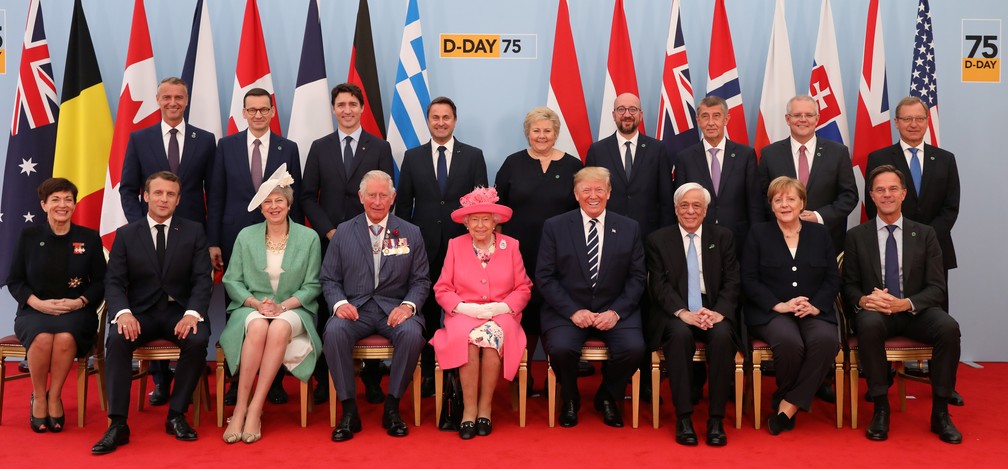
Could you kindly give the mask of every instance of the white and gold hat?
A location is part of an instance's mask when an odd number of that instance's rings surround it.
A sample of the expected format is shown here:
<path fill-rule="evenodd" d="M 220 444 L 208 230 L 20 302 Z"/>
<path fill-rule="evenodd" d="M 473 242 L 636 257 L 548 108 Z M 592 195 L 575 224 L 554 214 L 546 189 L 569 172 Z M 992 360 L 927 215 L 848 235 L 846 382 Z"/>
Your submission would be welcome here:
<path fill-rule="evenodd" d="M 287 187 L 294 183 L 294 179 L 287 170 L 287 166 L 284 162 L 268 179 L 262 182 L 257 192 L 250 202 L 247 209 L 250 213 L 259 208 L 268 195 L 277 187 Z"/>

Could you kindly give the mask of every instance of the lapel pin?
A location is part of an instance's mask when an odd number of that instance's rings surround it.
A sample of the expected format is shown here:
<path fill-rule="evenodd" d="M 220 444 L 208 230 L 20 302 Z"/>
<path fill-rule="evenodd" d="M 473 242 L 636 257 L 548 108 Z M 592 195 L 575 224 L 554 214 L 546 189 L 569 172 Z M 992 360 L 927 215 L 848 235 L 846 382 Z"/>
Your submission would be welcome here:
<path fill-rule="evenodd" d="M 936 159 L 932 156 L 931 155 L 930 160 L 934 161 Z"/>
<path fill-rule="evenodd" d="M 45 246 L 45 242 L 43 241 L 39 243 L 39 246 Z"/>
<path fill-rule="evenodd" d="M 506 241 L 503 239 L 501 239 L 499 243 L 499 249 L 503 250 L 506 249 L 507 245 Z"/>
<path fill-rule="evenodd" d="M 911 231 L 911 236 L 914 237 L 918 236 L 917 235 L 917 234 L 914 230 L 912 233 Z"/>
<path fill-rule="evenodd" d="M 730 157 L 733 158 L 736 156 L 734 152 L 732 153 L 731 153 Z"/>
<path fill-rule="evenodd" d="M 821 156 L 821 152 L 817 151 L 816 156 Z"/>
<path fill-rule="evenodd" d="M 277 148 L 278 151 L 282 151 L 282 146 L 278 145 Z"/>
<path fill-rule="evenodd" d="M 560 177 L 558 173 L 556 176 L 555 174 L 555 179 L 559 179 Z"/>
<path fill-rule="evenodd" d="M 709 245 L 708 249 L 714 249 L 715 247 L 715 243 L 714 245 L 713 243 Z"/>
<path fill-rule="evenodd" d="M 192 132 L 191 134 L 191 138 L 195 139 L 196 137 L 196 132 Z"/>
<path fill-rule="evenodd" d="M 640 146 L 640 148 L 644 148 L 646 147 L 646 143 L 641 143 Z"/>
<path fill-rule="evenodd" d="M 616 232 L 615 228 L 611 228 L 611 232 L 615 234 Z"/>

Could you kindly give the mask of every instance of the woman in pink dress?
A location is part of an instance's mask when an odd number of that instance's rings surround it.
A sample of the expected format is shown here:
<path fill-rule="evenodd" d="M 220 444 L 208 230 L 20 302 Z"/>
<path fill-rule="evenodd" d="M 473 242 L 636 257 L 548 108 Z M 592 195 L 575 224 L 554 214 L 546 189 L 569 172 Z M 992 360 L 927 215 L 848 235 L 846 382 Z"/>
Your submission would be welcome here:
<path fill-rule="evenodd" d="M 445 327 L 437 331 L 431 340 L 441 369 L 459 368 L 463 399 L 463 411 L 459 434 L 462 439 L 489 435 L 491 431 L 491 404 L 495 387 L 502 368 L 505 379 L 513 380 L 526 345 L 526 338 L 521 326 L 522 311 L 529 301 L 532 283 L 526 273 L 516 239 L 495 232 L 496 226 L 511 219 L 512 209 L 496 203 L 499 199 L 494 188 L 478 188 L 460 199 L 461 207 L 452 213 L 453 220 L 466 226 L 468 233 L 450 240 L 443 269 L 434 289 L 436 300 L 445 312 Z"/>

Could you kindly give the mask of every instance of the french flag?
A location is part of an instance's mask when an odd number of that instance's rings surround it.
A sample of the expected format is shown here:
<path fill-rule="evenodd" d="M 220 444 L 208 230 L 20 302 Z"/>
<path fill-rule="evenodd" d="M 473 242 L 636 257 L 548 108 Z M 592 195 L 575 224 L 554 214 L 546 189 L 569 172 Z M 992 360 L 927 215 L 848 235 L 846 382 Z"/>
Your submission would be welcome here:
<path fill-rule="evenodd" d="M 315 140 L 333 132 L 334 128 L 331 114 L 330 95 L 325 72 L 325 64 L 318 4 L 316 0 L 311 0 L 309 5 L 297 79 L 293 99 L 288 138 L 298 145 L 302 169 L 311 145 Z"/>
<path fill-rule="evenodd" d="M 547 99 L 547 106 L 558 114 L 561 124 L 555 145 L 558 149 L 579 157 L 583 162 L 592 139 L 584 95 L 570 23 L 567 0 L 560 0 L 558 10 L 548 94 Z"/>
<path fill-rule="evenodd" d="M 864 194 L 864 179 L 868 153 L 872 151 L 892 144 L 891 125 L 887 90 L 884 46 L 882 24 L 878 0 L 870 0 L 868 11 L 864 53 L 859 84 L 859 93 L 852 161 L 853 165 L 859 169 L 854 173 L 858 176 L 859 194 Z M 862 210 L 853 212 L 860 213 L 859 223 L 866 220 L 862 201 Z"/>
<path fill-rule="evenodd" d="M 639 97 L 639 95 L 630 39 L 624 12 L 623 0 L 616 0 L 614 9 L 608 55 L 607 71 L 605 79 L 598 136 L 599 140 L 616 133 L 616 124 L 612 116 L 614 102 L 616 97 L 624 93 L 631 93 Z M 639 132 L 645 133 L 644 119 L 640 119 Z"/>
<path fill-rule="evenodd" d="M 730 119 L 726 128 L 726 138 L 749 146 L 749 139 L 745 119 L 742 96 L 735 59 L 729 25 L 724 0 L 717 0 L 714 12 L 708 69 L 707 95 L 719 96 L 727 101 Z"/>
<path fill-rule="evenodd" d="M 245 93 L 252 88 L 263 88 L 269 92 L 275 107 L 276 103 L 274 91 L 260 17 L 255 0 L 247 0 L 238 54 L 235 81 L 233 90 L 227 129 L 228 136 L 247 129 L 247 123 L 242 116 L 243 102 Z M 270 130 L 277 134 L 281 134 L 281 130 L 278 113 L 274 113 L 270 123 Z"/>
<path fill-rule="evenodd" d="M 755 143 L 755 147 L 758 157 L 762 148 L 771 143 L 789 137 L 790 131 L 785 119 L 787 101 L 795 95 L 795 84 L 784 10 L 784 0 L 777 0 L 764 77 Z"/>

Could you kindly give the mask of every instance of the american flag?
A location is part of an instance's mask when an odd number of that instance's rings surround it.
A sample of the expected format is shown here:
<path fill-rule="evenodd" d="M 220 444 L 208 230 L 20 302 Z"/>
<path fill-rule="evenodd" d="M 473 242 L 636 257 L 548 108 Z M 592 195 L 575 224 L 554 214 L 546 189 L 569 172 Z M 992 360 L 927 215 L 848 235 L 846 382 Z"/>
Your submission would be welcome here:
<path fill-rule="evenodd" d="M 35 190 L 42 181 L 52 176 L 59 105 L 39 0 L 32 0 L 29 9 L 19 70 L 19 75 L 3 182 L 2 200 L 0 206 L 0 285 L 5 285 L 15 244 L 22 230 L 28 225 L 45 222 L 46 218 L 40 207 Z"/>
<path fill-rule="evenodd" d="M 696 129 L 696 114 L 694 105 L 693 90 L 690 79 L 687 54 L 681 26 L 679 19 L 680 0 L 673 0 L 671 10 L 662 82 L 656 138 L 664 143 L 669 155 L 673 157 L 683 149 L 699 142 L 699 134 Z"/>
<path fill-rule="evenodd" d="M 935 56 L 930 8 L 927 0 L 919 0 L 917 19 L 910 88 L 909 94 L 920 98 L 928 107 L 930 111 L 928 130 L 924 138 L 927 143 L 934 146 L 938 146 L 939 123 L 938 118 L 938 99 L 937 80 L 935 74 Z"/>

